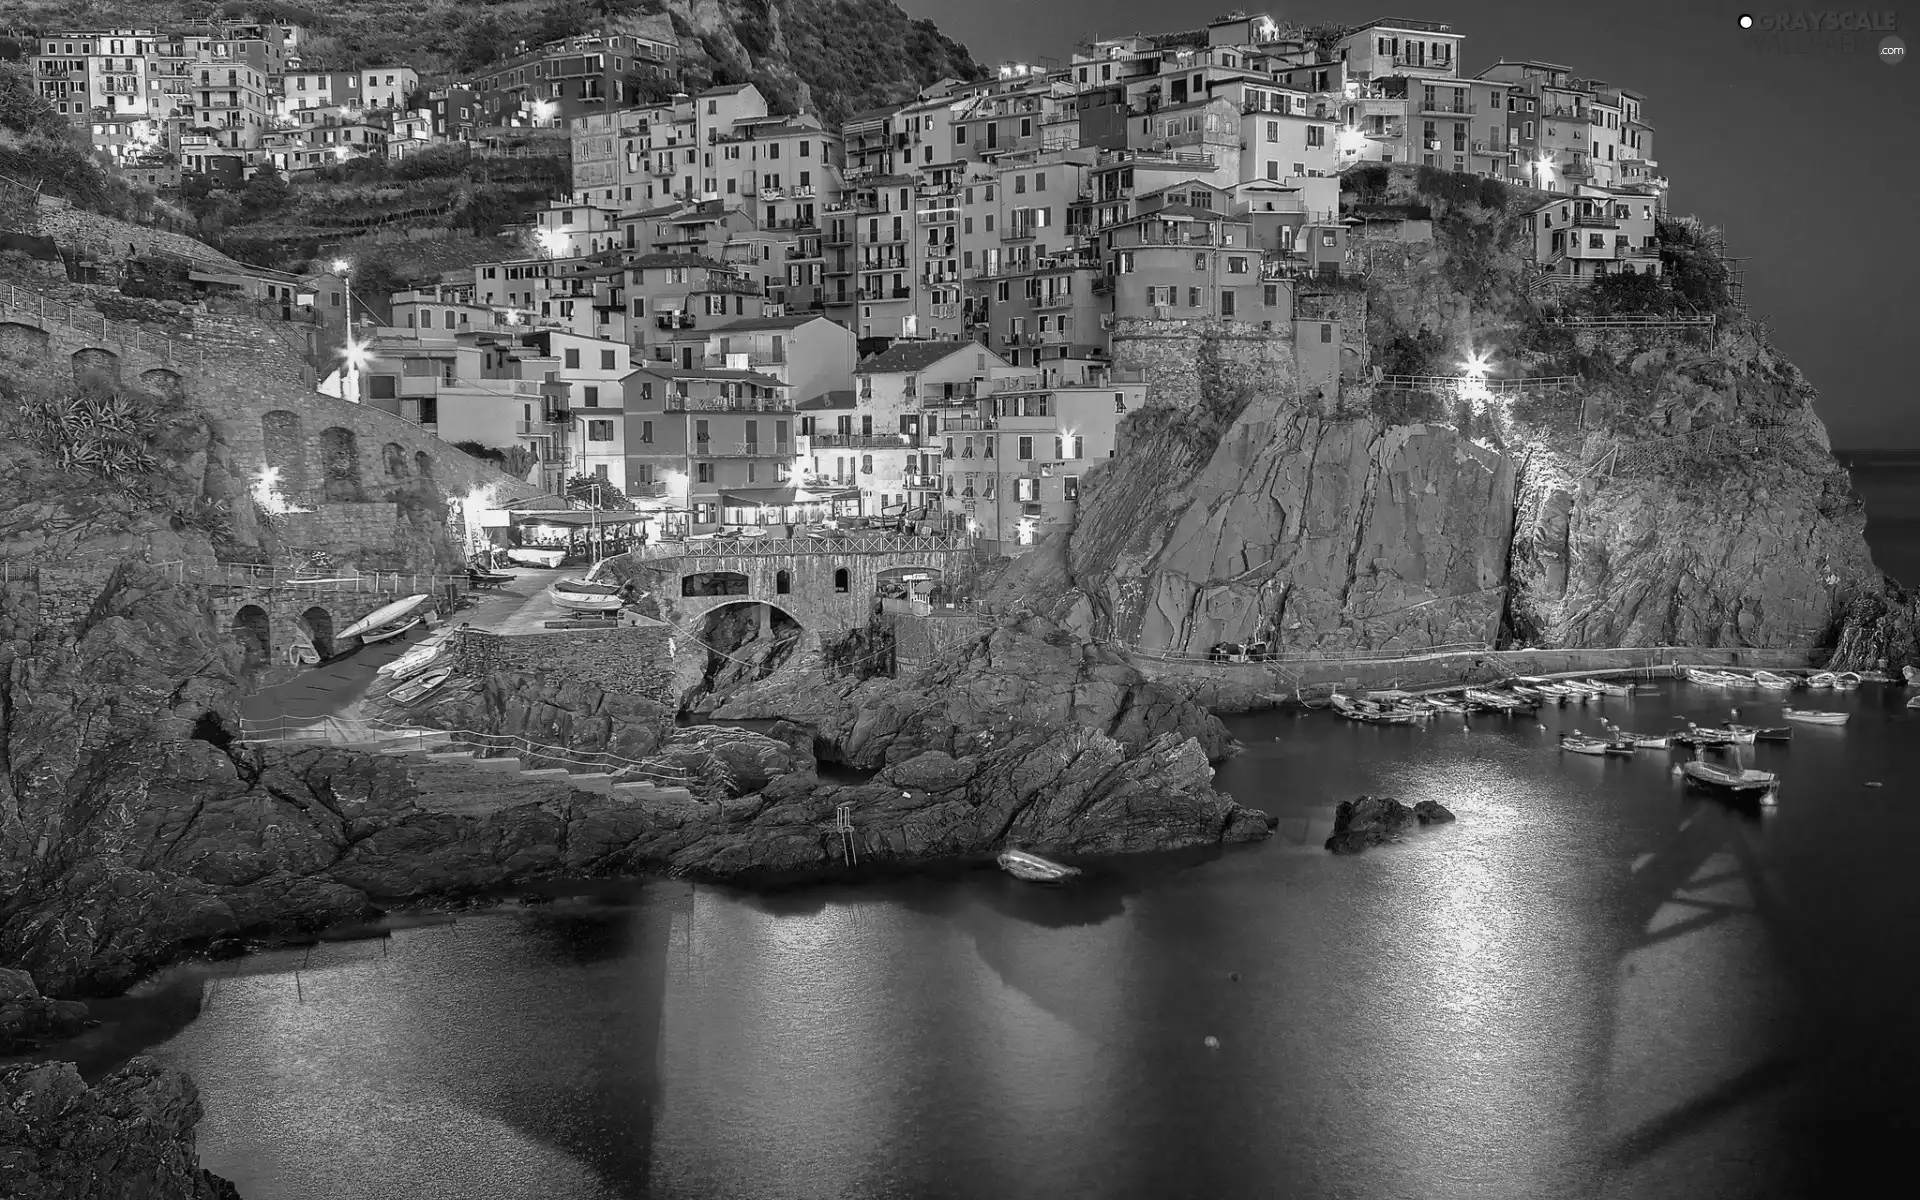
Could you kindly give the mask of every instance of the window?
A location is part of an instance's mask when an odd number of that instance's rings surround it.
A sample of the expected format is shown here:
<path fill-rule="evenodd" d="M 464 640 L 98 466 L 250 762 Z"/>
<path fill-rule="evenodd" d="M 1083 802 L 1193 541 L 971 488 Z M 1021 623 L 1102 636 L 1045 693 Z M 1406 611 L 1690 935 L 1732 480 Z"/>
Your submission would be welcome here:
<path fill-rule="evenodd" d="M 1038 480 L 1030 477 L 1015 477 L 1015 500 L 1022 502 L 1031 502 L 1037 500 Z"/>
<path fill-rule="evenodd" d="M 569 369 L 577 369 L 580 365 L 580 351 L 576 348 L 569 348 L 564 351 L 564 366 Z"/>
<path fill-rule="evenodd" d="M 861 455 L 861 465 L 860 470 L 862 474 L 872 475 L 873 471 L 873 457 L 871 454 Z"/>
<path fill-rule="evenodd" d="M 616 369 L 616 354 L 614 350 L 607 349 L 600 352 L 600 366 L 602 370 L 611 370 Z"/>
<path fill-rule="evenodd" d="M 587 428 L 587 441 L 592 442 L 609 442 L 614 440 L 613 421 L 605 419 L 594 419 L 586 422 Z"/>
<path fill-rule="evenodd" d="M 846 567 L 835 568 L 834 577 L 834 590 L 839 593 L 846 593 L 850 591 L 850 572 Z"/>
<path fill-rule="evenodd" d="M 1270 308 L 1278 306 L 1278 286 L 1274 284 L 1266 284 L 1263 289 L 1263 305 Z"/>
<path fill-rule="evenodd" d="M 397 385 L 395 376 L 387 375 L 373 375 L 368 378 L 369 396 L 375 399 L 392 399 L 397 397 Z"/>
<path fill-rule="evenodd" d="M 698 462 L 696 466 L 696 481 L 702 483 L 715 483 L 715 465 L 711 462 Z"/>
<path fill-rule="evenodd" d="M 1190 287 L 1188 290 L 1189 294 L 1188 307 L 1197 308 L 1201 306 L 1201 289 L 1197 287 Z"/>
<path fill-rule="evenodd" d="M 1065 476 L 1062 481 L 1063 489 L 1063 499 L 1068 502 L 1078 502 L 1078 476 Z"/>
<path fill-rule="evenodd" d="M 1017 458 L 1022 461 L 1031 461 L 1034 457 L 1034 437 L 1025 435 L 1017 437 Z"/>
<path fill-rule="evenodd" d="M 599 388 L 595 386 L 584 386 L 583 391 L 582 407 L 599 407 Z"/>
<path fill-rule="evenodd" d="M 644 444 L 650 444 L 654 441 L 653 430 L 653 421 L 643 421 L 641 424 L 639 441 Z"/>
<path fill-rule="evenodd" d="M 1243 274 L 1248 272 L 1248 261 L 1245 257 L 1231 256 L 1227 259 L 1228 274 Z"/>
<path fill-rule="evenodd" d="M 1326 143 L 1325 139 L 1326 127 L 1317 125 L 1310 125 L 1307 129 L 1306 145 L 1310 147 L 1323 147 Z"/>
<path fill-rule="evenodd" d="M 791 594 L 791 576 L 789 570 L 781 569 L 776 572 L 776 594 L 782 595 Z"/>
<path fill-rule="evenodd" d="M 1266 141 L 1270 143 L 1279 143 L 1279 122 L 1275 121 L 1268 121 L 1265 123 L 1266 133 Z"/>
<path fill-rule="evenodd" d="M 1220 294 L 1220 316 L 1225 317 L 1235 316 L 1235 292 L 1229 289 L 1223 289 Z"/>

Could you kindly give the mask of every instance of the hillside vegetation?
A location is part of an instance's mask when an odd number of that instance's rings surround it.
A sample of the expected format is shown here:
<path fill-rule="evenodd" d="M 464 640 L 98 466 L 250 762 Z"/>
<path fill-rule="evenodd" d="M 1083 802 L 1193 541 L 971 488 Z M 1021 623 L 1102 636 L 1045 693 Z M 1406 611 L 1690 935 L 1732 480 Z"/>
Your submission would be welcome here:
<path fill-rule="evenodd" d="M 813 111 L 831 124 L 863 109 L 910 99 L 918 89 L 943 77 L 977 78 L 981 72 L 964 46 L 942 35 L 932 21 L 911 18 L 890 0 L 456 0 L 318 0 L 314 4 L 213 2 L 206 0 L 28 0 L 9 6 L 10 23 L 27 28 L 146 26 L 215 14 L 278 14 L 311 30 L 306 65 L 323 69 L 406 62 L 437 82 L 460 77 L 512 52 L 520 41 L 535 43 L 585 32 L 626 29 L 657 38 L 677 38 L 693 86 L 754 81 L 780 109 Z"/>

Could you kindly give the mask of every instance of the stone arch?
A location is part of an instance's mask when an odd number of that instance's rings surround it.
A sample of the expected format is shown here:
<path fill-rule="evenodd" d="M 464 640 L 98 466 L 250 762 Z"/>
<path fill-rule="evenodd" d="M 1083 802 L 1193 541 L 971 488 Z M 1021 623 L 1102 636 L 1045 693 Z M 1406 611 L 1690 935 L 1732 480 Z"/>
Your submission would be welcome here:
<path fill-rule="evenodd" d="M 142 372 L 139 377 L 140 383 L 145 391 L 165 398 L 171 401 L 177 402 L 185 398 L 186 390 L 183 378 L 176 372 L 163 368 L 155 368 Z"/>
<path fill-rule="evenodd" d="M 50 334 L 35 326 L 14 322 L 0 322 L 0 356 L 17 359 L 42 357 L 47 353 L 50 345 Z"/>
<path fill-rule="evenodd" d="M 397 443 L 389 442 L 384 444 L 382 451 L 384 470 L 386 476 L 391 479 L 402 479 L 408 477 L 410 465 L 406 451 Z"/>
<path fill-rule="evenodd" d="M 309 484 L 305 468 L 306 456 L 301 417 L 293 411 L 276 409 L 263 413 L 260 419 L 265 465 L 278 470 L 282 493 L 290 498 L 303 493 Z"/>
<path fill-rule="evenodd" d="M 791 574 L 789 570 L 782 568 L 776 572 L 775 583 L 775 592 L 779 595 L 787 595 L 791 593 Z"/>
<path fill-rule="evenodd" d="M 241 647 L 244 653 L 243 669 L 251 672 L 271 664 L 272 639 L 270 618 L 264 608 L 255 604 L 247 604 L 240 607 L 234 615 L 230 627 L 231 636 Z"/>
<path fill-rule="evenodd" d="M 414 456 L 415 471 L 422 479 L 432 479 L 434 474 L 434 461 L 431 455 L 425 451 L 417 451 Z"/>
<path fill-rule="evenodd" d="M 341 426 L 330 426 L 319 433 L 323 498 L 330 502 L 358 502 L 361 498 L 361 475 L 356 436 L 352 430 Z"/>
<path fill-rule="evenodd" d="M 739 572 L 723 571 L 707 571 L 683 575 L 680 581 L 680 596 L 685 597 L 747 597 L 750 593 L 750 584 L 747 576 Z"/>
<path fill-rule="evenodd" d="M 298 627 L 322 660 L 333 655 L 333 635 L 334 627 L 330 612 L 322 606 L 314 605 L 302 612 L 298 619 Z"/>
<path fill-rule="evenodd" d="M 88 347 L 74 352 L 70 357 L 72 373 L 76 383 L 90 382 L 118 386 L 120 379 L 120 360 L 118 355 L 109 350 L 97 347 Z"/>

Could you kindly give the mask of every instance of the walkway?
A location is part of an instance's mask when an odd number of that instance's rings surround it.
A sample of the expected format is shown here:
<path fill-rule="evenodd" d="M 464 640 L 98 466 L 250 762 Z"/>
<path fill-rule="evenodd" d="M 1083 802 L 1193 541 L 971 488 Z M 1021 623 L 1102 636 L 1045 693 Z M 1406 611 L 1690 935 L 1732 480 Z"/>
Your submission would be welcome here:
<path fill-rule="evenodd" d="M 239 708 L 244 721 L 266 725 L 306 722 L 344 713 L 361 699 L 374 680 L 379 667 L 396 658 L 432 633 L 422 625 L 400 638 L 365 646 L 312 668 L 289 681 L 266 688 L 243 699 Z"/>

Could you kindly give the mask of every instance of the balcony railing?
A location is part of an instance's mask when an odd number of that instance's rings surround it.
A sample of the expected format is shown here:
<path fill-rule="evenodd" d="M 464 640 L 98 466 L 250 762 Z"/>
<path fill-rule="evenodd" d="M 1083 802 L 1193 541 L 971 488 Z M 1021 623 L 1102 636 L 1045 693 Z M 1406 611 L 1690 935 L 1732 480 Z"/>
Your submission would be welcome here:
<path fill-rule="evenodd" d="M 903 478 L 903 485 L 907 490 L 926 491 L 940 491 L 944 485 L 944 477 L 939 474 L 914 474 L 908 473 Z"/>
<path fill-rule="evenodd" d="M 929 434 L 930 437 L 943 437 L 952 433 L 965 433 L 991 431 L 997 429 L 997 419 L 989 416 L 972 416 L 970 417 L 951 417 L 942 421 L 937 434 Z"/>
<path fill-rule="evenodd" d="M 904 449 L 911 444 L 910 434 L 872 434 L 829 432 L 810 435 L 810 445 L 814 449 Z"/>
<path fill-rule="evenodd" d="M 730 412 L 753 413 L 787 413 L 795 410 L 791 398 L 740 398 L 671 396 L 666 399 L 665 412 Z"/>
<path fill-rule="evenodd" d="M 1575 213 L 1572 218 L 1572 225 L 1576 227 L 1617 228 L 1619 223 L 1617 218 L 1610 215 L 1595 213 Z"/>
<path fill-rule="evenodd" d="M 709 441 L 695 441 L 692 452 L 697 457 L 720 458 L 738 457 L 755 458 L 792 458 L 794 454 L 794 444 L 790 442 L 762 442 L 720 443 Z"/>
<path fill-rule="evenodd" d="M 1542 105 L 1539 115 L 1544 119 L 1586 122 L 1589 118 L 1589 110 L 1583 106 L 1576 106 Z"/>

